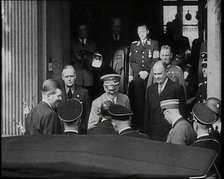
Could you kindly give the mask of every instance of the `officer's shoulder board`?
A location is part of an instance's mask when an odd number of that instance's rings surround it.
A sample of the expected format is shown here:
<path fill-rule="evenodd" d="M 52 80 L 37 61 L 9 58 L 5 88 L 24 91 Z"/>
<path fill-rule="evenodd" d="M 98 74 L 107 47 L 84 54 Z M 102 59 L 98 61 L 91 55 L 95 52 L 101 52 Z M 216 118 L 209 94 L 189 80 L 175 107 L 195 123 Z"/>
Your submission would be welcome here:
<path fill-rule="evenodd" d="M 134 41 L 130 44 L 136 44 L 140 41 Z"/>

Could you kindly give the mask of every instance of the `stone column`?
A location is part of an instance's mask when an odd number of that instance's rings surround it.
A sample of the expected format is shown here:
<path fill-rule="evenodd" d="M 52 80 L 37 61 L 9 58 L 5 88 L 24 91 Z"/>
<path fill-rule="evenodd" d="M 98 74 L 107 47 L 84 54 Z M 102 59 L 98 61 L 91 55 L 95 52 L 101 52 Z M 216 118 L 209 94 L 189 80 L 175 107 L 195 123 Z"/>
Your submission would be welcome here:
<path fill-rule="evenodd" d="M 208 0 L 207 4 L 208 12 L 208 16 L 207 14 L 208 20 L 207 26 L 208 30 L 208 41 L 207 45 L 208 51 L 208 74 L 207 97 L 211 97 L 211 96 L 220 98 L 221 100 L 221 37 L 221 0 Z"/>

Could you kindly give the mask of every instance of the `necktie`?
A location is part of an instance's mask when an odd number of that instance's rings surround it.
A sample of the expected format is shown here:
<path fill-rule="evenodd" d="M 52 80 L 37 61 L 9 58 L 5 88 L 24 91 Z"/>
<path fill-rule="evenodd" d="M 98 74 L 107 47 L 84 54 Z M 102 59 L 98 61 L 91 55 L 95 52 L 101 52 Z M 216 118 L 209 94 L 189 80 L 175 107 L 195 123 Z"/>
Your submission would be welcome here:
<path fill-rule="evenodd" d="M 85 47 L 84 39 L 82 39 L 81 42 L 82 46 Z"/>
<path fill-rule="evenodd" d="M 70 87 L 69 90 L 67 94 L 68 95 L 68 99 L 72 98 L 72 92 Z"/>
<path fill-rule="evenodd" d="M 162 90 L 162 85 L 159 85 L 159 92 L 158 90 L 159 96 L 161 94 Z"/>

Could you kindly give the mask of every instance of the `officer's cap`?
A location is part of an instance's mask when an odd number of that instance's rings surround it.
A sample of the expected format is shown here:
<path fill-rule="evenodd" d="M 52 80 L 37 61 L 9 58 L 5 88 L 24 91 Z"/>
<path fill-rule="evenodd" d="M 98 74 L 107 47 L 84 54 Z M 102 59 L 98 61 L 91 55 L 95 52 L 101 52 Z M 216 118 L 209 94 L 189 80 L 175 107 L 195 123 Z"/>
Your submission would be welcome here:
<path fill-rule="evenodd" d="M 207 68 L 207 58 L 203 58 L 205 59 L 202 59 L 201 67 L 206 68 Z"/>
<path fill-rule="evenodd" d="M 109 86 L 118 85 L 120 81 L 121 75 L 117 74 L 105 74 L 107 75 L 103 75 L 100 79 L 104 81 L 104 85 Z"/>
<path fill-rule="evenodd" d="M 206 105 L 207 104 L 197 103 L 196 103 L 193 108 L 192 110 L 193 118 L 198 122 L 204 125 L 209 125 L 213 124 L 216 120 L 215 115 Z"/>
<path fill-rule="evenodd" d="M 83 107 L 81 102 L 77 99 L 74 98 L 70 99 L 66 101 L 61 102 L 59 105 L 57 110 L 59 118 L 63 121 L 66 122 L 72 122 L 78 120 L 81 116 L 83 111 Z"/>
<path fill-rule="evenodd" d="M 133 114 L 132 111 L 125 107 L 121 105 L 117 104 L 111 104 L 108 110 L 108 111 L 112 118 L 113 119 L 122 121 L 129 120 L 129 116 L 131 116 Z"/>
<path fill-rule="evenodd" d="M 160 102 L 160 107 L 161 105 L 162 112 L 166 110 L 167 109 L 174 109 L 179 108 L 179 100 L 177 99 L 167 99 L 169 100 L 164 100 Z"/>
<path fill-rule="evenodd" d="M 206 100 L 206 104 L 215 114 L 220 115 L 221 115 L 221 100 L 217 99 L 219 98 L 214 97 L 210 97 Z"/>

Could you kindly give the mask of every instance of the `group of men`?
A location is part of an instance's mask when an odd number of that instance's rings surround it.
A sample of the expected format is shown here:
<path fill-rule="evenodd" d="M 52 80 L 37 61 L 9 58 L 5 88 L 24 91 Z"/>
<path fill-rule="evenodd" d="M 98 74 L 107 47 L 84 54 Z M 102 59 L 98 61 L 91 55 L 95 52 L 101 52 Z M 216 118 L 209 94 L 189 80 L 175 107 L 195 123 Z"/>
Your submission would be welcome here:
<path fill-rule="evenodd" d="M 171 63 L 172 55 L 172 49 L 167 45 L 163 45 L 159 51 L 158 46 L 158 42 L 148 38 L 148 27 L 144 24 L 140 24 L 137 28 L 139 39 L 131 44 L 129 56 L 130 67 L 129 76 L 129 82 L 133 82 L 135 104 L 136 108 L 132 112 L 129 97 L 119 91 L 121 75 L 109 73 L 101 76 L 100 78 L 104 92 L 97 97 L 91 100 L 89 96 L 90 90 L 89 86 L 85 87 L 84 83 L 80 83 L 80 79 L 83 78 L 82 82 L 89 80 L 82 72 L 83 77 L 80 76 L 78 63 L 85 69 L 86 62 L 82 61 L 80 54 L 74 51 L 76 58 L 75 67 L 71 65 L 66 65 L 62 71 L 62 78 L 63 82 L 62 89 L 56 80 L 50 79 L 44 81 L 41 91 L 42 93 L 42 100 L 28 115 L 26 121 L 26 130 L 25 134 L 29 135 L 42 134 L 59 134 L 63 133 L 70 134 L 77 134 L 100 135 L 104 134 L 119 135 L 126 135 L 148 139 L 183 145 L 191 145 L 213 149 L 220 155 L 220 143 L 219 139 L 221 128 L 221 103 L 219 99 L 213 98 L 206 99 L 200 103 L 196 102 L 193 106 L 191 111 L 192 115 L 188 112 L 186 103 L 187 95 L 183 72 L 181 68 Z M 207 56 L 202 62 L 202 69 L 206 72 L 207 64 Z M 138 130 L 133 129 L 133 113 L 135 113 L 135 118 Z M 99 86 L 95 86 L 96 90 Z"/>

